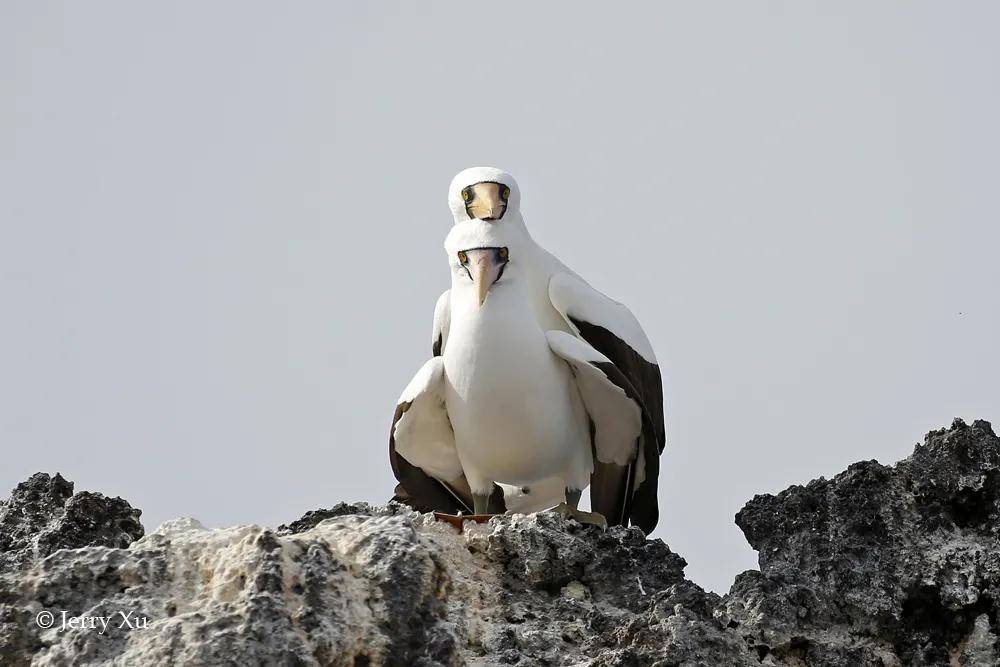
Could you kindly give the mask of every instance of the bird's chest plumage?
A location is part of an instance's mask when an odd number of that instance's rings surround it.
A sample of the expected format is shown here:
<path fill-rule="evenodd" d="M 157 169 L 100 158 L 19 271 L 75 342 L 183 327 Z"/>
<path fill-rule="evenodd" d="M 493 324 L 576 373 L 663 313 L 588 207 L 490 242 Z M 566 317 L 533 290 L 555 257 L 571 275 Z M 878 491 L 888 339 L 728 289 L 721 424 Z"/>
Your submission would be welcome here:
<path fill-rule="evenodd" d="M 444 357 L 447 381 L 446 404 L 455 434 L 456 446 L 464 466 L 471 466 L 493 481 L 521 484 L 560 472 L 584 447 L 586 416 L 568 365 L 552 353 L 542 330 L 529 312 L 525 311 L 522 317 L 506 308 L 505 295 L 498 289 L 474 315 L 454 321 Z"/>

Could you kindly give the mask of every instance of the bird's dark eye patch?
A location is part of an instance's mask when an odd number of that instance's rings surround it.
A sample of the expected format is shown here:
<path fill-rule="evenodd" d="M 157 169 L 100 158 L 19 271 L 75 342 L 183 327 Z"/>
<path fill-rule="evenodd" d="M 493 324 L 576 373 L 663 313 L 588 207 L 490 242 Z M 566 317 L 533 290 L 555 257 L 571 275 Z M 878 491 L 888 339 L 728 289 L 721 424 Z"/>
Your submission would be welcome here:
<path fill-rule="evenodd" d="M 466 252 L 464 251 L 459 251 L 457 255 L 458 257 L 459 262 L 464 265 L 468 262 L 468 256 Z"/>
<path fill-rule="evenodd" d="M 471 187 L 466 187 L 468 188 L 463 189 L 461 194 L 464 202 L 468 203 L 472 200 L 474 196 L 473 191 Z"/>
<path fill-rule="evenodd" d="M 510 190 L 508 187 L 504 186 L 501 191 L 501 195 L 504 201 L 508 201 L 510 194 Z"/>

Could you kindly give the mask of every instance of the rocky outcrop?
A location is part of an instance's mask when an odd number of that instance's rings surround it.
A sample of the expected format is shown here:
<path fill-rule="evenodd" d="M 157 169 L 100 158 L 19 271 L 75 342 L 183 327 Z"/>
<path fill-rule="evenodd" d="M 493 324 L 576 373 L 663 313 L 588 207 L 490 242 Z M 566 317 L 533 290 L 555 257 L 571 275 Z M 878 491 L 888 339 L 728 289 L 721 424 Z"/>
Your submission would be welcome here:
<path fill-rule="evenodd" d="M 889 468 L 874 461 L 858 462 L 831 480 L 818 479 L 805 486 L 794 486 L 775 496 L 758 495 L 741 510 L 735 520 L 759 555 L 760 570 L 739 575 L 718 616 L 739 631 L 764 657 L 772 655 L 777 664 L 892 665 L 1000 665 L 1000 647 L 997 642 L 1000 601 L 1000 443 L 987 422 L 977 421 L 971 427 L 957 419 L 950 429 L 931 432 L 910 457 Z"/>
<path fill-rule="evenodd" d="M 191 519 L 171 521 L 143 538 L 137 512 L 122 500 L 78 492 L 58 476 L 35 475 L 0 506 L 0 664 L 96 664 L 565 665 L 997 665 L 1000 574 L 1000 443 L 987 422 L 954 423 L 950 429 L 931 433 L 909 458 L 890 468 L 873 461 L 856 464 L 840 475 L 751 500 L 736 520 L 760 555 L 761 570 L 743 573 L 725 598 L 705 591 L 683 577 L 684 560 L 659 540 L 647 540 L 638 529 L 597 530 L 550 514 L 501 516 L 484 525 L 467 523 L 463 532 L 400 505 L 339 504 L 274 530 L 253 526 L 208 530 Z"/>
<path fill-rule="evenodd" d="M 142 537 L 145 531 L 139 520 L 141 512 L 120 498 L 110 499 L 100 494 L 87 492 L 73 493 L 74 485 L 57 474 L 53 477 L 43 473 L 37 473 L 15 488 L 9 499 L 0 502 L 0 665 L 27 663 L 35 653 L 43 650 L 44 644 L 37 633 L 38 628 L 29 611 L 39 602 L 22 596 L 18 586 L 22 572 L 36 570 L 37 565 L 45 566 L 45 558 L 53 554 L 81 553 L 82 557 L 91 557 L 100 552 L 86 547 L 100 547 L 123 552 L 133 541 Z"/>
<path fill-rule="evenodd" d="M 121 498 L 110 499 L 98 493 L 82 492 L 74 494 L 74 485 L 57 474 L 53 478 L 44 473 L 37 473 L 16 487 L 8 500 L 0 502 L 0 573 L 36 562 L 58 550 L 94 546 L 124 548 L 145 534 L 139 519 L 141 511 L 133 508 Z"/>

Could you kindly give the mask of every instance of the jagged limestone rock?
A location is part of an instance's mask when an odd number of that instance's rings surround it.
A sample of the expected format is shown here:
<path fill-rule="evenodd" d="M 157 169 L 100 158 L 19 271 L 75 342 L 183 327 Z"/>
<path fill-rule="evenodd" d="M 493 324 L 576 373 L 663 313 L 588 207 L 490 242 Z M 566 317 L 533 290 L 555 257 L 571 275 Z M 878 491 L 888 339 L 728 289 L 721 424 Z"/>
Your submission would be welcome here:
<path fill-rule="evenodd" d="M 901 665 L 912 666 L 961 664 L 994 665 L 1000 606 L 1000 442 L 987 422 L 977 421 L 971 426 L 957 419 L 951 428 L 931 432 L 911 456 L 890 468 L 872 460 L 854 464 L 831 480 L 821 479 L 771 495 L 756 496 L 737 516 L 737 522 L 759 554 L 760 571 L 739 575 L 720 612 L 720 618 L 738 629 L 763 656 L 773 655 L 777 664 L 854 665 Z"/>
<path fill-rule="evenodd" d="M 486 526 L 468 524 L 464 533 L 401 506 L 370 508 L 354 506 L 355 511 L 277 533 L 254 525 L 210 531 L 192 520 L 171 521 L 124 549 L 92 548 L 62 550 L 11 578 L 6 598 L 19 612 L 11 618 L 29 631 L 5 649 L 8 659 L 48 664 L 117 661 L 123 664 L 323 664 L 452 665 L 481 663 L 576 664 L 600 655 L 606 664 L 625 664 L 618 658 L 647 650 L 627 623 L 641 614 L 667 625 L 675 615 L 684 620 L 663 633 L 675 637 L 656 648 L 681 654 L 723 634 L 709 613 L 711 597 L 682 578 L 683 561 L 658 540 L 647 541 L 637 529 L 603 532 L 550 515 L 500 517 Z M 43 610 L 67 610 L 70 616 L 113 617 L 122 609 L 147 620 L 147 628 L 112 628 L 102 635 L 91 628 L 41 630 L 32 626 L 34 615 Z M 723 649 L 741 649 L 735 635 Z"/>
<path fill-rule="evenodd" d="M 890 665 L 997 665 L 1000 582 L 1000 443 L 986 422 L 956 423 L 950 429 L 931 433 L 912 455 L 892 468 L 864 461 L 835 477 L 751 500 L 736 519 L 760 555 L 761 570 L 741 574 L 725 598 L 707 592 L 683 577 L 684 560 L 659 540 L 647 540 L 636 528 L 602 531 L 548 514 L 497 517 L 484 526 L 467 523 L 463 532 L 399 505 L 340 504 L 272 530 L 252 525 L 208 530 L 192 519 L 172 520 L 143 538 L 137 510 L 95 494 L 75 494 L 67 481 L 36 474 L 0 506 L 0 664 L 481 665 Z M 67 618 L 108 619 L 106 629 L 94 620 L 62 630 L 62 611 Z M 40 628 L 35 619 L 43 612 L 54 613 L 52 628 Z"/>
<path fill-rule="evenodd" d="M 37 473 L 17 486 L 6 501 L 0 500 L 0 573 L 40 559 L 59 549 L 89 546 L 125 547 L 145 533 L 139 519 L 141 511 L 133 508 L 121 498 L 110 499 L 100 494 L 87 492 L 73 493 L 73 483 L 66 480 L 60 475 L 50 476 L 44 473 Z"/>

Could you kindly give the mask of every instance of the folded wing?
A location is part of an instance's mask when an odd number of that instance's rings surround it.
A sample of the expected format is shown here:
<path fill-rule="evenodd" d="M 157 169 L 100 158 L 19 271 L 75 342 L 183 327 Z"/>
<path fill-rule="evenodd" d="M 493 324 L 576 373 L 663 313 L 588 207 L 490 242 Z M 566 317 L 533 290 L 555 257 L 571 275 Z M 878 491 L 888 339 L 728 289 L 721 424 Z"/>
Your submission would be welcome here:
<path fill-rule="evenodd" d="M 444 363 L 442 357 L 436 356 L 425 363 L 404 390 L 398 401 L 389 436 L 389 457 L 393 472 L 398 482 L 393 499 L 425 512 L 433 511 L 455 514 L 459 513 L 472 514 L 472 496 L 456 450 L 453 431 L 444 400 Z M 498 487 L 490 500 L 490 512 L 504 512 L 503 493 Z"/>
<path fill-rule="evenodd" d="M 649 421 L 630 383 L 608 358 L 586 342 L 564 331 L 550 331 L 546 333 L 551 350 L 570 365 L 578 389 L 590 420 L 594 455 L 594 470 L 591 481 L 591 508 L 605 517 L 610 525 L 627 525 L 631 514 L 632 499 L 635 488 L 644 478 L 644 460 L 638 456 Z"/>
<path fill-rule="evenodd" d="M 628 519 L 649 534 L 658 522 L 657 489 L 660 456 L 665 445 L 662 379 L 652 347 L 637 320 L 628 308 L 597 291 L 577 276 L 567 273 L 557 273 L 549 281 L 549 296 L 553 305 L 577 336 L 603 355 L 622 377 L 626 391 L 642 408 L 644 423 L 640 446 L 641 455 L 635 471 L 634 489 L 629 500 Z M 592 493 L 603 493 L 602 489 L 617 489 L 620 485 L 621 472 L 596 466 L 592 481 Z"/>
<path fill-rule="evenodd" d="M 421 511 L 438 511 L 450 513 L 471 513 L 471 496 L 462 492 L 464 477 L 455 446 L 454 437 L 443 399 L 444 366 L 442 357 L 437 356 L 427 361 L 403 391 L 395 411 L 389 439 L 389 456 L 394 475 L 399 482 L 395 499 L 406 503 Z"/>

